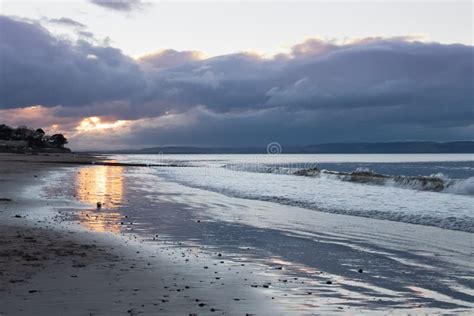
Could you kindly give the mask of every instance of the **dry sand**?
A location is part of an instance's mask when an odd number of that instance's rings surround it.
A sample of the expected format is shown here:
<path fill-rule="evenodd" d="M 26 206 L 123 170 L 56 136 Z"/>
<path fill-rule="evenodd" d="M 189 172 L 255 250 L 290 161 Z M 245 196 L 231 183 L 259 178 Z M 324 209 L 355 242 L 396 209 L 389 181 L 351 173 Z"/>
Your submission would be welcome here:
<path fill-rule="evenodd" d="M 249 283 L 263 282 L 249 270 L 239 265 L 227 265 L 213 262 L 196 252 L 182 253 L 171 247 L 161 246 L 154 247 L 135 241 L 131 238 L 104 233 L 95 233 L 81 229 L 71 223 L 61 225 L 56 221 L 51 208 L 66 205 L 74 201 L 59 201 L 57 205 L 52 202 L 41 199 L 28 190 L 42 184 L 42 174 L 52 169 L 65 168 L 63 164 L 55 164 L 50 162 L 91 161 L 95 158 L 64 154 L 60 155 L 22 155 L 0 154 L 0 315 L 71 315 L 206 314 L 288 314 L 278 308 L 267 290 L 264 295 L 260 288 L 250 287 Z M 244 284 L 242 280 L 246 274 L 249 281 Z M 240 273 L 238 278 L 231 276 L 235 273 Z"/>

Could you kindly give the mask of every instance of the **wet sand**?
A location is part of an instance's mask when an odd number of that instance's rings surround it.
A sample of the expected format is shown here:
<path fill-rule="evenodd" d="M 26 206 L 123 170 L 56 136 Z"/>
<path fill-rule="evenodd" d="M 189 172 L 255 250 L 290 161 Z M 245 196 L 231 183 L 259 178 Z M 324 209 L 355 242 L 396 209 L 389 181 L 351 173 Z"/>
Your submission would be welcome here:
<path fill-rule="evenodd" d="M 199 250 L 178 251 L 174 246 L 161 245 L 151 246 L 134 240 L 132 235 L 122 236 L 85 230 L 74 223 L 62 222 L 50 209 L 74 206 L 74 201 L 53 201 L 40 199 L 29 190 L 42 184 L 44 173 L 65 167 L 61 164 L 55 164 L 50 161 L 66 161 L 72 165 L 77 159 L 81 164 L 92 159 L 68 155 L 54 156 L 21 156 L 11 155 L 0 155 L 0 315 L 76 315 L 201 314 L 283 314 L 283 309 L 279 310 L 272 301 L 271 295 L 262 293 L 261 288 L 249 286 L 250 282 L 257 284 L 265 282 L 252 275 L 252 271 L 239 264 L 228 264 L 202 256 Z"/>

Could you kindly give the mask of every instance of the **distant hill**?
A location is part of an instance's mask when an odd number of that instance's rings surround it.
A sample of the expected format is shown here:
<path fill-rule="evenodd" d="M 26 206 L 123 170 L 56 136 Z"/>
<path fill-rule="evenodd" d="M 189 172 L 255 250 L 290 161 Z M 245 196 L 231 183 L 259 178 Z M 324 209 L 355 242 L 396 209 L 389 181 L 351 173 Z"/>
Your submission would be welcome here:
<path fill-rule="evenodd" d="M 318 153 L 474 153 L 474 141 L 436 142 L 429 142 L 418 141 L 414 142 L 392 142 L 370 143 L 335 143 L 321 144 L 302 146 L 282 146 L 282 154 L 301 153 L 315 154 Z M 165 146 L 161 147 L 146 148 L 137 150 L 123 150 L 109 151 L 105 153 L 126 154 L 157 154 L 161 153 L 166 154 L 252 154 L 267 153 L 266 147 L 197 147 L 175 146 Z"/>

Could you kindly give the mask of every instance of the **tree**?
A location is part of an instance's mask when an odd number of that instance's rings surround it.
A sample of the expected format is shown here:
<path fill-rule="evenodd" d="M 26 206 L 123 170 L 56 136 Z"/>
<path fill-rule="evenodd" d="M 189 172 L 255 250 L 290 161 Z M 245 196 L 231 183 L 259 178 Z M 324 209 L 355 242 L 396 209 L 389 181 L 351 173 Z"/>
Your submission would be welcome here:
<path fill-rule="evenodd" d="M 39 128 L 34 132 L 34 137 L 36 138 L 40 138 L 44 137 L 45 133 L 43 129 Z"/>
<path fill-rule="evenodd" d="M 40 128 L 38 128 L 28 140 L 29 142 L 29 146 L 32 147 L 40 147 L 44 146 L 44 142 L 45 134 L 44 130 Z"/>
<path fill-rule="evenodd" d="M 12 136 L 13 139 L 16 140 L 28 140 L 28 138 L 33 136 L 33 131 L 25 126 L 21 126 L 16 129 L 14 129 Z"/>
<path fill-rule="evenodd" d="M 66 144 L 68 143 L 67 139 L 61 134 L 55 134 L 51 136 L 48 141 L 52 146 L 57 148 L 61 148 Z"/>
<path fill-rule="evenodd" d="M 13 130 L 13 128 L 4 124 L 0 124 L 0 140 L 10 140 L 12 136 Z"/>

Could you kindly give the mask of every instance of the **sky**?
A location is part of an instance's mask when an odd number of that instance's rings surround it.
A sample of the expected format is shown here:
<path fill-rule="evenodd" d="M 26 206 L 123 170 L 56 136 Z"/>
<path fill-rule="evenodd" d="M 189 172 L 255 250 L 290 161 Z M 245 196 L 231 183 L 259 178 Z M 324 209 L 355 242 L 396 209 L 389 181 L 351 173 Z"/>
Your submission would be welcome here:
<path fill-rule="evenodd" d="M 474 89 L 473 2 L 384 1 L 306 2 L 245 1 L 241 2 L 159 1 L 122 0 L 117 2 L 100 0 L 66 1 L 0 1 L 0 123 L 45 128 L 49 133 L 62 132 L 69 138 L 71 147 L 78 150 L 132 148 L 171 145 L 207 146 L 264 146 L 272 141 L 286 145 L 299 145 L 334 142 L 421 140 L 447 141 L 452 140 L 472 140 L 474 129 Z"/>

